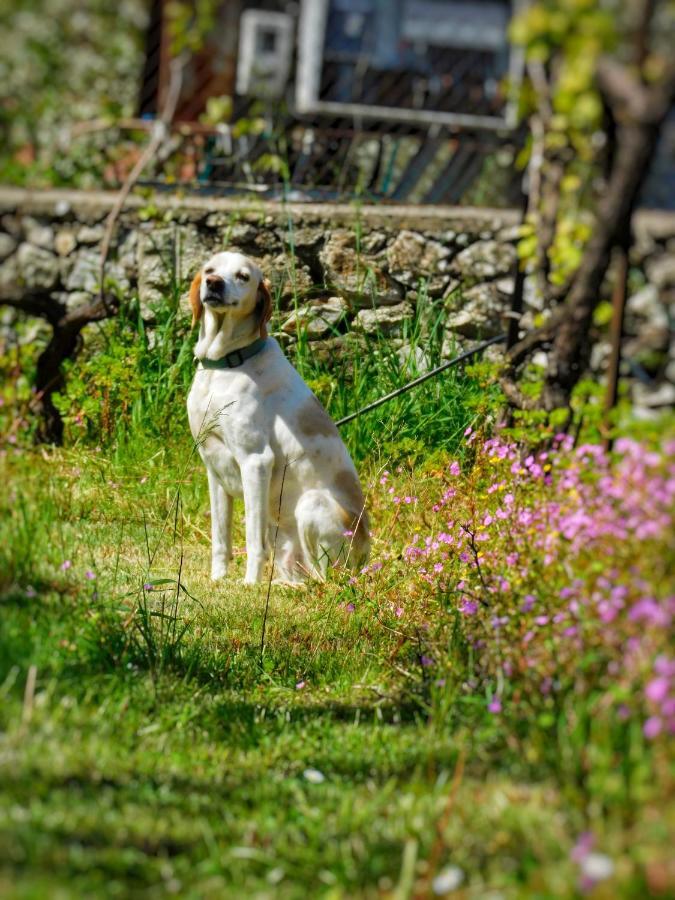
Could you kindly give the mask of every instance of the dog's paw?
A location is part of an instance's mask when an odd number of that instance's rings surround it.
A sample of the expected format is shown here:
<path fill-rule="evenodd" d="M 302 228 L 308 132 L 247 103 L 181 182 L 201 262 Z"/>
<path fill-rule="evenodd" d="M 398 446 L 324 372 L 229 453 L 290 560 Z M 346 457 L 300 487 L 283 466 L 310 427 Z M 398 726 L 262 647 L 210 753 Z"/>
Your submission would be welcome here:
<path fill-rule="evenodd" d="M 227 566 L 218 566 L 212 568 L 211 573 L 211 581 L 219 581 L 225 579 L 227 575 Z"/>
<path fill-rule="evenodd" d="M 246 575 L 243 580 L 242 583 L 246 585 L 253 585 L 260 584 L 262 580 L 260 577 L 250 576 Z"/>

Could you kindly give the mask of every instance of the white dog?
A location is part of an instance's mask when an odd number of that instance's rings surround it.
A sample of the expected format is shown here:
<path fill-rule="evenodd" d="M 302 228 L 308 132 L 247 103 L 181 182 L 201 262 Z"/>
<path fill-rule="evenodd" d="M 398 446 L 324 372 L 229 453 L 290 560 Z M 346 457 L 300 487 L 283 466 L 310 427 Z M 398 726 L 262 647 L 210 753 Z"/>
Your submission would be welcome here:
<path fill-rule="evenodd" d="M 310 577 L 323 578 L 329 565 L 341 563 L 353 569 L 365 563 L 369 550 L 369 525 L 357 472 L 332 420 L 282 352 L 276 340 L 267 336 L 266 325 L 273 306 L 268 286 L 254 261 L 233 251 L 214 254 L 193 281 L 190 292 L 194 323 L 201 322 L 195 353 L 198 368 L 187 401 L 190 428 L 206 467 L 210 492 L 212 528 L 212 579 L 224 578 L 231 555 L 232 498 L 244 496 L 247 560 L 245 583 L 259 582 L 274 547 L 275 577 L 295 584 Z"/>

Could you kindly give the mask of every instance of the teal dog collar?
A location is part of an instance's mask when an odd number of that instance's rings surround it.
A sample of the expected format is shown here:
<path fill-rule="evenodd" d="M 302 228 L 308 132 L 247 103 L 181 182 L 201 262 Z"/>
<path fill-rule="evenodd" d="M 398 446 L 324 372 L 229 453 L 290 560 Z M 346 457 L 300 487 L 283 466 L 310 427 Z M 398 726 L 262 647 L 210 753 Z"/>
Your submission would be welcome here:
<path fill-rule="evenodd" d="M 221 358 L 216 360 L 208 359 L 198 359 L 197 362 L 205 369 L 231 369 L 239 367 L 247 360 L 254 356 L 262 350 L 266 344 L 266 338 L 258 338 L 252 343 L 242 348 L 232 351 Z"/>

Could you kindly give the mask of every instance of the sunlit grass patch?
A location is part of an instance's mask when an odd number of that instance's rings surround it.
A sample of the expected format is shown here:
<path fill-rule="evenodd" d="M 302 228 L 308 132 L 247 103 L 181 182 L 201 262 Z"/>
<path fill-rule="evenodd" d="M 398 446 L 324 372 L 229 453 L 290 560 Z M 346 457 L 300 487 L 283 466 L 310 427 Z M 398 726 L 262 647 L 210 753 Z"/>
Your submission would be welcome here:
<path fill-rule="evenodd" d="M 496 516 L 512 486 L 519 513 L 551 500 L 541 460 L 482 454 L 473 439 L 456 454 L 437 454 L 414 466 L 402 461 L 363 470 L 373 527 L 373 557 L 366 571 L 353 578 L 337 572 L 301 591 L 272 585 L 264 646 L 261 642 L 267 585 L 244 587 L 243 530 L 237 523 L 232 577 L 215 584 L 208 578 L 210 546 L 205 477 L 188 445 L 151 443 L 109 453 L 83 449 L 8 453 L 1 462 L 9 489 L 2 497 L 3 597 L 0 612 L 0 885 L 9 896 L 129 894 L 207 896 L 428 896 L 447 883 L 460 896 L 576 896 L 587 870 L 599 873 L 597 896 L 647 896 L 668 880 L 668 751 L 664 733 L 650 737 L 643 727 L 662 690 L 650 656 L 632 670 L 607 627 L 595 628 L 587 655 L 565 656 L 551 633 L 521 646 L 532 616 L 556 614 L 563 577 L 597 582 L 607 564 L 589 544 L 545 562 L 534 538 L 512 549 L 520 534 L 513 521 Z M 654 602 L 667 599 L 664 529 L 639 543 L 641 579 L 653 578 Z M 627 580 L 636 552 L 631 536 L 613 562 L 627 561 Z M 462 526 L 491 539 L 476 542 L 479 567 Z M 532 593 L 546 610 L 521 608 Z M 575 488 L 605 477 L 592 469 Z M 652 647 L 656 656 L 664 654 L 666 631 Z M 530 646 L 537 646 L 536 667 L 526 667 Z"/>

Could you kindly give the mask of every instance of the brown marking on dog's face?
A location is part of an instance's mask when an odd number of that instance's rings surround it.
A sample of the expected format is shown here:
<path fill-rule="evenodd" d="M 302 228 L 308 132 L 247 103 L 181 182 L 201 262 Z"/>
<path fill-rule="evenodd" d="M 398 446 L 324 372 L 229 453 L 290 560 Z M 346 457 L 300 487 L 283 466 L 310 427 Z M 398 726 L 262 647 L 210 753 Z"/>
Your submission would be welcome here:
<path fill-rule="evenodd" d="M 189 293 L 189 298 L 192 311 L 192 320 L 191 327 L 193 328 L 200 319 L 203 312 L 203 305 L 201 299 L 200 293 L 202 276 L 200 271 L 195 277 L 192 282 Z"/>
<path fill-rule="evenodd" d="M 258 289 L 259 327 L 259 333 L 261 338 L 265 339 L 268 334 L 266 324 L 272 317 L 273 303 L 270 288 L 270 282 L 263 278 L 260 282 Z"/>
<path fill-rule="evenodd" d="M 307 437 L 319 436 L 334 437 L 337 433 L 337 428 L 319 402 L 315 397 L 310 397 L 303 405 L 298 414 L 298 427 L 302 434 Z"/>

